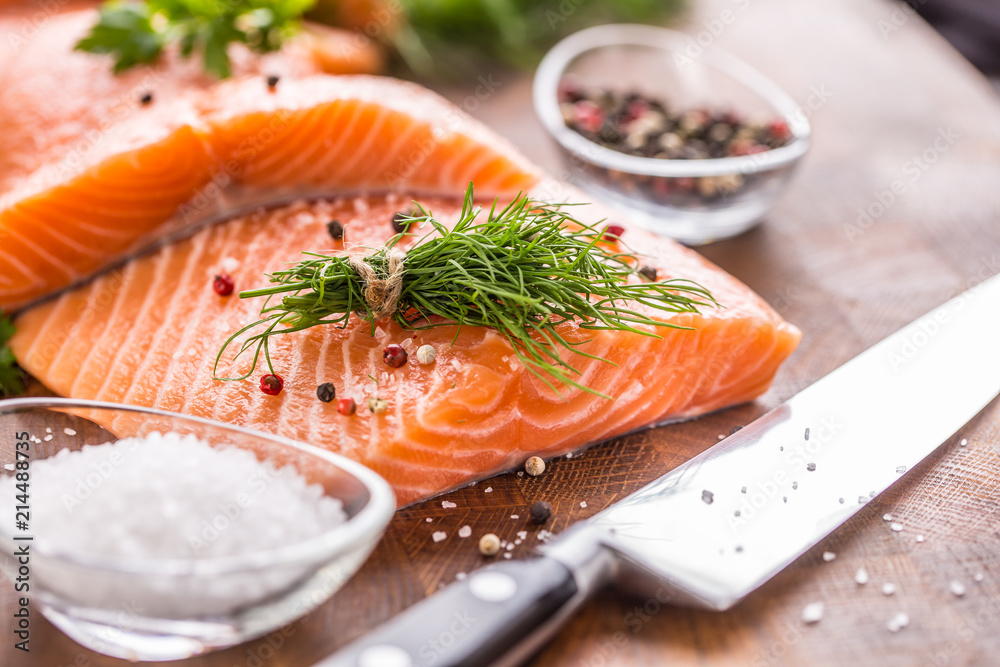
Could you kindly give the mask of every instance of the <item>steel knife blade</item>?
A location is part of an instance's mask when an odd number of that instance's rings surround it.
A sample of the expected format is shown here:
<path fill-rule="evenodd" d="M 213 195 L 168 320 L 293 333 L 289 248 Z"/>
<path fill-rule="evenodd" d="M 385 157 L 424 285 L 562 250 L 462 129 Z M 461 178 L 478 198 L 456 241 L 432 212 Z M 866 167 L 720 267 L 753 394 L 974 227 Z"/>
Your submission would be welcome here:
<path fill-rule="evenodd" d="M 325 667 L 383 667 L 515 665 L 529 656 L 593 590 L 611 581 L 627 585 L 653 581 L 668 586 L 671 601 L 724 611 L 741 600 L 847 520 L 946 441 L 1000 393 L 1000 277 L 995 277 L 961 294 L 872 347 L 751 424 L 643 488 L 566 532 L 532 561 L 506 561 L 481 570 L 416 605 L 319 664 Z"/>

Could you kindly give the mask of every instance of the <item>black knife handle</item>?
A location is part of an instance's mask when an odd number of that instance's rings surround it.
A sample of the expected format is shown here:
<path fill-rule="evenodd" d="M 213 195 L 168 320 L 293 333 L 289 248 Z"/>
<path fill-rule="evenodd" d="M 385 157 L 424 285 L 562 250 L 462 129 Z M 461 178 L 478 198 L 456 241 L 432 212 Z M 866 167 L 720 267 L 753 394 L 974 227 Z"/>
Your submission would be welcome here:
<path fill-rule="evenodd" d="M 318 664 L 314 667 L 483 667 L 497 663 L 559 612 L 579 592 L 572 571 L 554 559 L 542 557 L 533 560 L 504 562 L 482 569 L 411 607 L 401 614 Z"/>

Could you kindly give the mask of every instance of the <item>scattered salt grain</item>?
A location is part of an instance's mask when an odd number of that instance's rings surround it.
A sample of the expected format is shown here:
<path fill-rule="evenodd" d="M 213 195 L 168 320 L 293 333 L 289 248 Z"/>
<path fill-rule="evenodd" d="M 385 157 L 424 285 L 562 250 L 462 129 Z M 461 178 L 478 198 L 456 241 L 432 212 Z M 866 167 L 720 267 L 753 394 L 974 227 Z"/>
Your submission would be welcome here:
<path fill-rule="evenodd" d="M 821 602 L 813 602 L 805 606 L 801 615 L 803 621 L 808 624 L 813 624 L 819 622 L 822 618 L 824 610 L 824 604 Z"/>
<path fill-rule="evenodd" d="M 376 339 L 381 340 L 385 338 L 388 334 L 378 325 L 375 330 L 375 335 Z"/>
<path fill-rule="evenodd" d="M 984 580 L 984 576 L 983 573 L 977 573 L 974 577 L 974 581 L 978 582 L 982 582 Z"/>
<path fill-rule="evenodd" d="M 587 506 L 588 506 L 586 501 L 581 501 L 580 503 L 580 507 L 583 508 L 587 508 Z"/>
<path fill-rule="evenodd" d="M 895 584 L 890 583 L 886 583 L 882 586 L 881 590 L 884 595 L 888 596 L 892 595 L 896 592 L 896 588 Z"/>
<path fill-rule="evenodd" d="M 523 540 L 527 538 L 527 531 L 518 531 L 516 534 L 520 540 Z"/>
<path fill-rule="evenodd" d="M 822 557 L 825 562 L 829 562 L 833 561 L 836 557 L 836 553 L 828 551 L 823 553 Z"/>
<path fill-rule="evenodd" d="M 453 368 L 457 371 L 461 371 L 462 370 L 462 366 L 460 362 L 456 359 L 451 359 L 450 363 Z"/>
<path fill-rule="evenodd" d="M 899 523 L 894 522 L 890 524 L 890 526 L 891 530 L 895 532 L 900 532 L 903 530 L 903 526 Z"/>
<path fill-rule="evenodd" d="M 46 433 L 52 433 L 52 429 L 49 427 L 48 427 L 45 429 Z"/>
<path fill-rule="evenodd" d="M 511 517 L 512 520 L 516 520 L 519 519 L 519 515 L 517 514 L 512 514 Z"/>
<path fill-rule="evenodd" d="M 883 515 L 883 520 L 887 522 L 892 522 L 893 518 L 891 514 L 888 513 Z"/>
<path fill-rule="evenodd" d="M 810 437 L 810 428 L 806 427 L 804 434 L 804 438 L 807 442 L 808 441 Z"/>
<path fill-rule="evenodd" d="M 462 581 L 466 579 L 468 575 L 464 572 L 458 572 L 455 577 L 457 581 Z"/>
<path fill-rule="evenodd" d="M 13 471 L 16 467 L 14 463 L 7 463 L 9 464 L 4 464 L 4 468 L 9 471 Z"/>
<path fill-rule="evenodd" d="M 895 469 L 897 474 L 902 474 L 906 472 L 907 468 L 906 466 L 899 466 Z"/>
<path fill-rule="evenodd" d="M 859 496 L 858 499 L 858 503 L 861 504 L 865 504 L 868 500 L 868 498 L 864 496 Z"/>
<path fill-rule="evenodd" d="M 864 568 L 860 568 L 856 571 L 855 578 L 855 582 L 860 585 L 864 585 L 868 583 L 869 579 L 869 576 L 867 572 Z"/>
<path fill-rule="evenodd" d="M 506 559 L 510 559 L 512 558 L 512 554 L 508 552 L 506 553 L 504 553 L 503 556 Z"/>
<path fill-rule="evenodd" d="M 442 508 L 447 509 L 456 508 L 457 504 L 453 502 L 447 501 L 442 501 Z"/>
<path fill-rule="evenodd" d="M 920 543 L 924 542 L 925 538 L 923 534 L 918 534 L 915 539 L 916 539 L 916 542 Z"/>
<path fill-rule="evenodd" d="M 403 339 L 401 343 L 399 343 L 400 347 L 409 352 L 410 347 L 414 344 L 411 338 L 408 337 Z"/>
<path fill-rule="evenodd" d="M 428 516 L 425 520 L 426 523 L 431 523 L 433 522 L 433 518 L 429 517 Z"/>
<path fill-rule="evenodd" d="M 49 442 L 49 441 L 53 440 L 53 435 L 49 434 L 51 435 L 46 435 L 44 439 L 45 442 Z"/>
<path fill-rule="evenodd" d="M 436 531 L 432 534 L 432 538 L 435 543 L 443 541 L 447 538 L 447 533 L 444 531 Z"/>
<path fill-rule="evenodd" d="M 816 469 L 816 464 L 812 462 L 808 463 L 806 467 L 807 471 L 815 471 Z"/>
<path fill-rule="evenodd" d="M 484 493 L 489 493 L 493 492 L 493 490 L 491 486 L 484 489 Z"/>
<path fill-rule="evenodd" d="M 903 612 L 899 612 L 888 621 L 887 628 L 890 632 L 896 633 L 901 629 L 907 627 L 909 623 L 909 618 L 907 614 Z"/>
<path fill-rule="evenodd" d="M 952 580 L 949 585 L 949 589 L 952 594 L 958 597 L 964 596 L 966 590 L 964 585 L 960 582 L 956 580 Z"/>
<path fill-rule="evenodd" d="M 744 485 L 741 489 L 741 493 L 744 494 L 748 493 L 747 492 L 747 487 L 745 486 Z"/>
<path fill-rule="evenodd" d="M 539 541 L 546 542 L 553 537 L 554 534 L 549 531 L 542 529 L 537 533 L 536 537 Z"/>
<path fill-rule="evenodd" d="M 506 551 L 508 552 L 512 551 L 515 547 L 515 543 L 511 542 L 506 544 Z"/>
<path fill-rule="evenodd" d="M 841 497 L 837 500 L 839 500 L 839 504 L 845 504 L 845 499 L 842 497 Z"/>
<path fill-rule="evenodd" d="M 707 504 L 712 504 L 714 500 L 714 494 L 710 491 L 704 490 L 701 497 L 703 501 Z"/>
<path fill-rule="evenodd" d="M 718 435 L 718 440 L 722 441 L 725 437 L 725 435 L 721 434 Z"/>
<path fill-rule="evenodd" d="M 964 447 L 967 446 L 968 440 L 963 438 L 960 443 L 960 446 Z"/>
<path fill-rule="evenodd" d="M 465 525 L 460 528 L 458 532 L 458 536 L 463 539 L 471 536 L 472 532 L 471 526 Z"/>

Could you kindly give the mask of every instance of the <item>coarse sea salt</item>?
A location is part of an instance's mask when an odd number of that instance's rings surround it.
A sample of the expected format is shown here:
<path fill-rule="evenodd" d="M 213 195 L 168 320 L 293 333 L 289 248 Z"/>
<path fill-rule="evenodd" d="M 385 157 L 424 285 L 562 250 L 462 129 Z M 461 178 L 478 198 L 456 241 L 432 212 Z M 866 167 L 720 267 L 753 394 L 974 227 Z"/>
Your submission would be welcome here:
<path fill-rule="evenodd" d="M 472 532 L 471 526 L 467 525 L 463 525 L 459 530 L 457 535 L 461 538 L 467 538 L 471 536 Z"/>
<path fill-rule="evenodd" d="M 155 433 L 98 445 L 84 445 L 79 451 L 61 450 L 53 456 L 32 462 L 32 529 L 39 547 L 78 556 L 148 563 L 161 559 L 186 560 L 249 555 L 310 540 L 342 524 L 348 519 L 340 500 L 326 496 L 321 485 L 310 485 L 292 466 L 276 467 L 271 461 L 260 462 L 252 452 L 231 446 L 214 447 L 192 435 Z M 134 578 L 78 577 L 69 582 L 82 600 L 91 597 L 128 600 L 152 614 L 182 615 L 224 613 L 283 590 L 305 573 L 292 571 L 253 572 L 253 581 L 238 576 L 163 582 L 154 577 L 140 583 Z M 15 478 L 0 478 L 0 512 L 13 514 Z"/>
<path fill-rule="evenodd" d="M 453 502 L 447 501 L 442 501 L 442 508 L 447 509 L 456 508 L 457 504 Z"/>
<path fill-rule="evenodd" d="M 813 624 L 819 622 L 822 618 L 824 610 L 824 604 L 821 602 L 814 602 L 804 606 L 801 616 L 803 621 L 808 624 Z"/>
<path fill-rule="evenodd" d="M 443 541 L 447 538 L 447 533 L 444 531 L 436 531 L 432 534 L 432 538 L 435 543 Z"/>

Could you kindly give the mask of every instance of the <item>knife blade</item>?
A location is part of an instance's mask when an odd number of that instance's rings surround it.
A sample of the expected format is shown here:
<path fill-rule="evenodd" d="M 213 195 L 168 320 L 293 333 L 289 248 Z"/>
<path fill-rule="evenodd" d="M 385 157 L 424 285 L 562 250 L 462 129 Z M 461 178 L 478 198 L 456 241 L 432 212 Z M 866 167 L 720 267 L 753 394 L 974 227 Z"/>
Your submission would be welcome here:
<path fill-rule="evenodd" d="M 1000 276 L 964 292 L 879 343 L 754 422 L 650 484 L 564 533 L 534 560 L 504 562 L 486 568 L 432 596 L 317 665 L 324 667 L 384 667 L 516 665 L 531 655 L 592 591 L 612 581 L 648 592 L 650 585 L 666 586 L 670 602 L 723 610 L 730 608 L 825 537 L 940 446 L 1000 393 Z"/>

